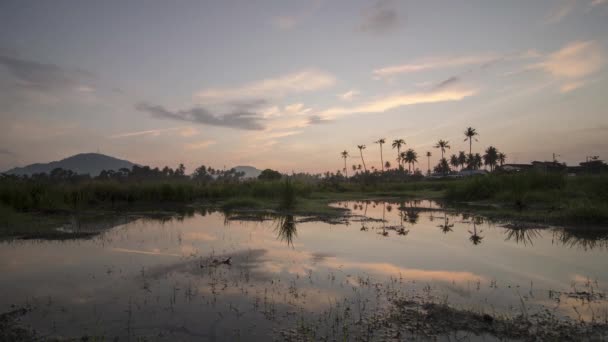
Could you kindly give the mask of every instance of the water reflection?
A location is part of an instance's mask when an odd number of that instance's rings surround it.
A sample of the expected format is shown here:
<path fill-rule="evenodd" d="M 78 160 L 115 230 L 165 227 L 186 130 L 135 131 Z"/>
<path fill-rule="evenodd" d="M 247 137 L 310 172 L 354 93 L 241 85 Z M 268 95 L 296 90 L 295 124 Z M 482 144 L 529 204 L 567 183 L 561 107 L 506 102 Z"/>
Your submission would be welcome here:
<path fill-rule="evenodd" d="M 329 322 L 326 327 L 331 333 L 336 317 L 326 313 L 347 312 L 357 317 L 386 305 L 387 297 L 379 295 L 399 293 L 415 298 L 448 298 L 451 305 L 512 316 L 521 314 L 522 303 L 530 313 L 549 309 L 565 316 L 590 320 L 608 304 L 605 298 L 608 275 L 605 268 L 608 234 L 605 230 L 549 228 L 545 231 L 533 226 L 503 225 L 472 214 L 457 212 L 432 201 L 358 201 L 337 203 L 342 208 L 352 209 L 346 221 L 324 222 L 314 218 L 247 213 L 222 213 L 207 209 L 190 209 L 177 213 L 163 212 L 149 217 L 133 216 L 111 228 L 105 227 L 96 236 L 82 240 L 61 241 L 33 240 L 0 243 L 0 272 L 4 275 L 0 284 L 0 312 L 14 304 L 31 303 L 35 309 L 25 320 L 49 336 L 80 336 L 84 330 L 95 336 L 116 336 L 125 340 L 134 338 L 188 340 L 217 339 L 246 340 L 272 340 L 268 332 L 294 326 L 308 318 Z M 137 335 L 143 331 L 152 335 Z"/>

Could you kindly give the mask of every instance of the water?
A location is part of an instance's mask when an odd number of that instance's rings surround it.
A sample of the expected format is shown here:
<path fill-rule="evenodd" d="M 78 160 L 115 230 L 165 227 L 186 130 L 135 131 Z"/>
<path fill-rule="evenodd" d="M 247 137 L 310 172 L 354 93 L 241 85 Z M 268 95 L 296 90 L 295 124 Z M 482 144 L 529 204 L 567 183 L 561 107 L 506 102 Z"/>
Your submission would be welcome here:
<path fill-rule="evenodd" d="M 306 325 L 330 336 L 340 336 L 344 325 L 387 308 L 389 299 L 397 296 L 448 303 L 454 307 L 508 316 L 549 310 L 558 317 L 602 321 L 608 317 L 608 303 L 605 297 L 608 272 L 605 261 L 608 254 L 608 234 L 598 231 L 567 230 L 560 228 L 517 230 L 505 228 L 488 222 L 482 218 L 442 211 L 439 204 L 428 201 L 394 203 L 364 201 L 335 203 L 349 209 L 353 215 L 343 222 L 326 223 L 301 217 L 264 218 L 253 222 L 251 217 L 232 219 L 219 212 L 201 212 L 171 219 L 131 218 L 89 239 L 55 241 L 39 240 L 0 242 L 0 311 L 9 311 L 13 305 L 29 305 L 33 310 L 21 319 L 43 336 L 79 337 L 85 335 L 128 340 L 138 338 L 192 340 L 264 340 L 282 337 L 281 332 Z"/>

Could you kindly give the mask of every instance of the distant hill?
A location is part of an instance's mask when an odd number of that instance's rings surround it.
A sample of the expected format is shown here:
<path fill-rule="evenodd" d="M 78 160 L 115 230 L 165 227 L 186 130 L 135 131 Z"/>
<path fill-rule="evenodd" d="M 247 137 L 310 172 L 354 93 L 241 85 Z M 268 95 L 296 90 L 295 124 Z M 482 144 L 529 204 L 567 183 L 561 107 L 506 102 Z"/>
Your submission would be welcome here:
<path fill-rule="evenodd" d="M 48 173 L 56 168 L 60 168 L 73 171 L 79 174 L 88 174 L 92 176 L 97 176 L 103 170 L 117 170 L 121 168 L 126 168 L 131 169 L 134 164 L 128 161 L 97 153 L 82 153 L 61 160 L 48 163 L 39 163 L 33 164 L 23 167 L 14 168 L 5 172 L 6 174 L 23 175 L 31 175 L 35 173 Z"/>
<path fill-rule="evenodd" d="M 245 174 L 244 178 L 257 178 L 262 171 L 254 167 L 250 166 L 237 166 L 233 168 L 239 172 L 244 172 Z"/>

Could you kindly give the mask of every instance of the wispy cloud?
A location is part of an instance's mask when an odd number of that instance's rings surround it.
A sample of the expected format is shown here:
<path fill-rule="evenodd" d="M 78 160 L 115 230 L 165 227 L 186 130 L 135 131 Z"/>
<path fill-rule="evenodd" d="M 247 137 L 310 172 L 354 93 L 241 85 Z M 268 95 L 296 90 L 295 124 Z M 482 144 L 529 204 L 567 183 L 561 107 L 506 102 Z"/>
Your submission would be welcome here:
<path fill-rule="evenodd" d="M 259 114 L 245 110 L 236 110 L 223 114 L 217 115 L 202 107 L 195 107 L 190 109 L 173 111 L 167 109 L 162 106 L 145 103 L 138 103 L 135 108 L 140 111 L 148 113 L 155 118 L 168 119 L 191 122 L 215 126 L 249 130 L 260 130 L 264 128 L 261 122 L 262 118 Z"/>
<path fill-rule="evenodd" d="M 337 97 L 344 101 L 350 101 L 360 94 L 360 92 L 356 90 L 353 89 L 341 94 L 336 95 L 339 96 Z"/>
<path fill-rule="evenodd" d="M 216 141 L 212 140 L 201 140 L 203 141 L 199 141 L 191 143 L 186 144 L 185 147 L 186 149 L 195 150 L 208 148 L 208 147 L 217 143 Z"/>
<path fill-rule="evenodd" d="M 90 83 L 94 77 L 91 73 L 85 71 L 68 69 L 52 64 L 41 63 L 21 58 L 4 55 L 0 55 L 0 65 L 4 66 L 9 72 L 18 82 L 19 86 L 40 91 L 68 91 L 91 92 L 95 90 Z"/>
<path fill-rule="evenodd" d="M 399 12 L 395 7 L 394 1 L 388 0 L 381 0 L 375 2 L 373 5 L 365 9 L 362 14 L 362 21 L 358 28 L 363 32 L 376 33 L 384 33 L 392 31 L 398 28 L 402 23 L 402 19 Z"/>
<path fill-rule="evenodd" d="M 11 151 L 7 149 L 1 148 L 0 149 L 0 155 L 16 156 L 15 155 L 12 151 Z"/>
<path fill-rule="evenodd" d="M 576 6 L 576 0 L 564 0 L 552 8 L 547 14 L 544 19 L 543 24 L 555 24 L 560 22 L 574 10 Z"/>
<path fill-rule="evenodd" d="M 605 57 L 601 47 L 597 42 L 591 41 L 581 41 L 568 44 L 557 51 L 549 55 L 541 62 L 532 67 L 541 69 L 557 77 L 564 78 L 581 78 L 589 75 L 600 69 L 605 62 Z"/>
<path fill-rule="evenodd" d="M 112 139 L 145 136 L 159 136 L 164 133 L 176 133 L 176 132 L 180 135 L 184 137 L 190 137 L 198 134 L 198 130 L 194 128 L 190 127 L 171 127 L 173 128 L 156 129 L 121 133 L 109 136 L 108 138 Z"/>
<path fill-rule="evenodd" d="M 426 58 L 414 62 L 380 68 L 373 71 L 374 78 L 382 78 L 394 76 L 400 74 L 404 74 L 430 70 L 437 69 L 475 65 L 479 65 L 489 63 L 498 60 L 500 57 L 495 54 L 483 54 L 481 55 L 451 56 Z"/>
<path fill-rule="evenodd" d="M 590 7 L 595 7 L 601 5 L 608 4 L 608 0 L 594 0 L 589 3 Z"/>
<path fill-rule="evenodd" d="M 296 94 L 314 91 L 326 88 L 335 84 L 336 80 L 334 76 L 325 72 L 313 69 L 309 69 L 273 78 L 265 79 L 241 86 L 230 88 L 216 88 L 206 89 L 201 91 L 195 95 L 196 99 L 202 103 L 223 103 L 229 101 L 248 99 L 263 99 L 281 97 L 290 94 Z"/>
<path fill-rule="evenodd" d="M 294 28 L 300 24 L 304 20 L 319 9 L 321 7 L 322 1 L 320 0 L 316 0 L 306 5 L 312 4 L 312 6 L 307 6 L 301 10 L 296 12 L 292 14 L 286 14 L 273 17 L 271 22 L 274 27 L 280 30 L 290 30 Z M 300 2 L 305 4 L 307 2 Z"/>
<path fill-rule="evenodd" d="M 531 65 L 526 69 L 541 70 L 549 74 L 563 83 L 560 87 L 560 92 L 567 92 L 582 87 L 586 82 L 585 78 L 595 73 L 601 69 L 607 61 L 601 45 L 593 41 L 578 41 L 566 45 L 559 50 L 544 57 L 541 62 Z"/>
<path fill-rule="evenodd" d="M 351 107 L 334 107 L 321 112 L 320 115 L 325 119 L 354 114 L 363 113 L 379 113 L 400 107 L 418 104 L 452 101 L 458 101 L 477 93 L 477 89 L 467 88 L 459 89 L 455 87 L 445 87 L 439 89 L 423 92 L 408 93 L 384 97 Z"/>

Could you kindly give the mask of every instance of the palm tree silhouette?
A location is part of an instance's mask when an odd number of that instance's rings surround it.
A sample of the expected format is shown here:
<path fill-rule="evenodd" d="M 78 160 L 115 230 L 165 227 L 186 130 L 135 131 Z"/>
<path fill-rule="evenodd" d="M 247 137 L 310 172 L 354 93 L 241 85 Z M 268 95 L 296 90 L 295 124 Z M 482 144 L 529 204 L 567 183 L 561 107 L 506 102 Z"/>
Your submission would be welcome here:
<path fill-rule="evenodd" d="M 349 152 L 345 150 L 342 153 L 341 151 L 341 156 L 344 160 L 344 167 L 345 177 L 348 178 L 347 168 L 346 163 L 346 161 L 349 156 Z"/>
<path fill-rule="evenodd" d="M 426 153 L 428 165 L 427 166 L 427 174 L 429 175 L 431 174 L 430 167 L 430 158 L 432 155 L 430 151 L 427 151 Z"/>
<path fill-rule="evenodd" d="M 475 139 L 475 141 L 479 141 L 475 138 L 474 137 L 479 135 L 474 128 L 470 127 L 469 127 L 465 130 L 464 134 L 466 138 L 463 140 L 466 141 L 468 140 L 470 145 L 470 156 L 472 153 L 472 140 Z"/>
<path fill-rule="evenodd" d="M 507 156 L 505 153 L 499 152 L 497 158 L 498 156 L 498 161 L 500 166 L 502 167 L 506 160 Z"/>
<path fill-rule="evenodd" d="M 383 152 L 382 146 L 385 142 L 385 138 L 381 138 L 374 142 L 380 145 L 381 163 L 381 169 L 383 173 L 384 171 Z"/>
<path fill-rule="evenodd" d="M 469 229 L 469 233 L 472 235 L 469 238 L 470 241 L 475 245 L 477 245 L 481 243 L 483 239 L 483 236 L 478 235 L 484 231 L 482 230 L 481 229 L 478 233 L 477 231 L 476 226 L 477 221 L 475 217 L 473 220 L 473 231 L 472 233 Z"/>
<path fill-rule="evenodd" d="M 464 151 L 460 151 L 458 155 L 458 160 L 460 167 L 461 170 L 467 163 L 467 157 Z"/>
<path fill-rule="evenodd" d="M 367 172 L 366 165 L 364 160 L 362 151 L 367 147 L 364 145 L 359 145 L 357 146 L 360 151 L 361 158 L 363 165 L 364 171 Z"/>
<path fill-rule="evenodd" d="M 413 165 L 413 164 L 417 162 L 417 154 L 413 149 L 409 149 L 405 152 L 405 156 L 404 161 L 408 163 L 408 169 L 411 174 L 411 168 Z"/>
<path fill-rule="evenodd" d="M 389 170 L 391 168 L 391 164 L 388 160 L 384 165 L 387 170 Z"/>
<path fill-rule="evenodd" d="M 401 166 L 401 161 L 400 157 L 401 151 L 400 153 L 400 148 L 406 144 L 404 140 L 405 139 L 394 139 L 392 143 L 392 149 L 397 148 L 397 160 L 399 164 L 400 168 Z"/>
<path fill-rule="evenodd" d="M 444 154 L 446 149 L 450 149 L 449 141 L 445 141 L 441 139 L 438 142 L 434 147 L 440 149 L 442 154 L 442 159 L 444 159 Z"/>
<path fill-rule="evenodd" d="M 483 156 L 484 164 L 488 166 L 490 166 L 490 171 L 493 171 L 495 166 L 496 166 L 498 159 L 498 151 L 495 147 L 491 146 L 489 146 L 486 150 L 484 155 Z"/>
<path fill-rule="evenodd" d="M 456 168 L 458 168 L 460 164 L 460 163 L 457 156 L 454 153 L 450 158 L 450 165 Z"/>
<path fill-rule="evenodd" d="M 438 226 L 444 234 L 453 231 L 454 224 L 450 224 L 449 222 L 449 218 L 448 218 L 446 213 L 444 211 L 444 224 Z"/>

